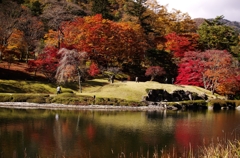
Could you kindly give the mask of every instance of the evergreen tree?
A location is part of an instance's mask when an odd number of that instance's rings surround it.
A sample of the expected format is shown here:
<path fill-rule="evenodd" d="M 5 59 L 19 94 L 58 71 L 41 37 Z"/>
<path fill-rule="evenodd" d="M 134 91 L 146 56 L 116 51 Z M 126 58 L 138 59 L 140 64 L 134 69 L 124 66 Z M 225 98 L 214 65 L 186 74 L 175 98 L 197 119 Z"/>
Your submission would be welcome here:
<path fill-rule="evenodd" d="M 211 20 L 205 20 L 205 22 L 201 25 L 197 31 L 200 37 L 199 40 L 200 48 L 203 50 L 211 49 L 226 50 L 231 51 L 231 46 L 233 46 L 237 44 L 238 40 L 238 35 L 236 31 L 232 27 L 228 26 L 221 22 L 221 20 L 225 17 L 223 16 L 217 16 L 215 19 Z"/>
<path fill-rule="evenodd" d="M 138 21 L 140 25 L 144 28 L 146 34 L 147 33 L 152 32 L 152 28 L 149 21 L 148 21 L 150 17 L 150 16 L 147 12 L 148 8 L 146 4 L 146 1 L 148 0 L 135 0 L 137 1 L 132 1 L 128 3 L 127 8 L 127 13 L 138 18 Z"/>
<path fill-rule="evenodd" d="M 110 9 L 110 7 L 111 9 L 110 4 L 108 0 L 92 0 L 93 4 L 92 6 L 92 10 L 94 14 L 102 14 L 102 16 L 104 19 L 108 19 L 113 20 L 113 16 L 111 14 Z"/>

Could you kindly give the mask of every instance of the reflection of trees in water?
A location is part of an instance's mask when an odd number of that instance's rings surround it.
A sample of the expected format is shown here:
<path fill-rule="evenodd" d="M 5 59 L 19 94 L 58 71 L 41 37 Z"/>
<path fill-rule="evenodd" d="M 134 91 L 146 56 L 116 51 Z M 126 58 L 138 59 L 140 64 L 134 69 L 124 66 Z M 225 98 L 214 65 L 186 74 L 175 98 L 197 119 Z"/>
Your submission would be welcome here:
<path fill-rule="evenodd" d="M 181 152 L 181 148 L 188 147 L 190 140 L 192 147 L 199 146 L 203 141 L 203 137 L 206 144 L 218 136 L 220 138 L 226 138 L 239 137 L 240 123 L 239 125 L 240 114 L 237 110 L 233 111 L 229 110 L 222 110 L 218 112 L 212 111 L 200 111 L 196 112 L 182 111 L 159 111 L 135 112 L 99 112 L 95 111 L 87 112 L 60 112 L 58 116 L 53 112 L 43 119 L 44 112 L 39 112 L 40 118 L 32 117 L 33 112 L 28 109 L 24 118 L 19 119 L 15 114 L 12 114 L 13 118 L 11 120 L 10 115 L 7 118 L 1 117 L 0 124 L 0 147 L 1 151 L 5 151 L 1 156 L 8 157 L 12 157 L 14 149 L 17 155 L 23 155 L 26 147 L 27 157 L 36 157 L 37 154 L 40 157 L 48 157 L 53 155 L 56 157 L 66 156 L 64 157 L 115 157 L 123 151 L 126 155 L 130 153 L 140 153 L 140 149 L 144 154 L 148 149 L 151 153 L 156 145 L 159 150 L 163 148 L 165 149 L 174 147 L 176 151 Z M 23 116 L 23 110 L 20 115 Z M 32 116 L 28 117 L 27 113 Z M 7 156 L 6 151 L 9 151 Z M 37 114 L 35 110 L 35 115 Z"/>
<path fill-rule="evenodd" d="M 163 109 L 164 110 L 151 111 L 147 111 L 146 113 L 146 117 L 150 120 L 157 120 L 168 119 L 173 118 L 171 119 L 180 118 L 187 117 L 187 113 L 183 113 L 180 111 L 174 111 Z"/>
<path fill-rule="evenodd" d="M 62 138 L 62 133 L 61 122 L 59 120 L 59 115 L 57 114 L 56 113 L 55 118 L 53 129 L 53 133 L 56 143 L 57 148 L 56 152 L 58 153 L 62 153 L 63 149 L 62 144 L 63 146 L 62 141 L 63 141 Z"/>
<path fill-rule="evenodd" d="M 167 117 L 167 111 L 165 110 L 161 110 L 163 111 L 147 111 L 146 113 L 146 117 L 151 120 L 158 119 L 162 119 Z"/>

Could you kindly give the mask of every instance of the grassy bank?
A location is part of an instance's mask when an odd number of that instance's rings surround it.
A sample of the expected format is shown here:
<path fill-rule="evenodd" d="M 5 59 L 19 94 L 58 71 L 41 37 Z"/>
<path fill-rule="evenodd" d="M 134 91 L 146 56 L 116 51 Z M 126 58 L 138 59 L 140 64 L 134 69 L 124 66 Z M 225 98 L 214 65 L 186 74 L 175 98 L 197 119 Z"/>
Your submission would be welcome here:
<path fill-rule="evenodd" d="M 230 103 L 234 107 L 240 103 L 236 101 L 216 100 L 211 98 L 224 98 L 218 95 L 213 95 L 208 91 L 199 87 L 191 86 L 186 86 L 170 84 L 164 84 L 150 81 L 146 82 L 141 82 L 137 83 L 133 81 L 124 81 L 126 82 L 117 81 L 112 84 L 109 83 L 106 78 L 102 79 L 95 79 L 86 81 L 82 83 L 83 89 L 82 93 L 79 93 L 78 90 L 77 83 L 73 83 L 65 85 L 62 85 L 62 93 L 58 95 L 56 93 L 56 89 L 57 85 L 52 83 L 46 82 L 27 81 L 5 80 L 0 80 L 0 102 L 19 102 L 42 103 L 56 103 L 70 105 L 103 105 L 126 106 L 146 106 L 149 104 L 146 102 L 142 102 L 143 97 L 147 95 L 147 90 L 152 89 L 164 89 L 170 93 L 177 90 L 181 90 L 194 92 L 198 94 L 206 94 L 210 100 L 207 103 L 203 100 L 172 102 L 167 103 L 168 108 L 178 109 L 185 108 L 191 109 L 194 108 L 206 108 L 206 106 L 210 106 L 227 107 Z"/>
<path fill-rule="evenodd" d="M 195 92 L 199 94 L 205 93 L 207 95 L 211 98 L 215 98 L 217 96 L 212 95 L 211 92 L 199 87 L 191 86 L 185 86 L 169 84 L 163 84 L 156 82 L 151 81 L 145 82 L 141 82 L 137 83 L 133 81 L 129 81 L 123 82 L 117 81 L 112 84 L 108 83 L 107 78 L 102 79 L 97 79 L 89 80 L 83 83 L 83 90 L 81 94 L 78 91 L 77 83 L 68 84 L 66 85 L 62 85 L 62 92 L 72 92 L 78 95 L 89 96 L 95 96 L 99 98 L 115 98 L 128 100 L 135 101 L 141 101 L 143 97 L 147 95 L 146 89 L 164 89 L 170 93 L 176 90 L 181 90 Z M 0 93 L 39 93 L 55 95 L 56 93 L 56 88 L 58 85 L 46 82 L 27 81 L 5 80 L 0 80 Z M 220 98 L 222 97 L 218 96 Z"/>

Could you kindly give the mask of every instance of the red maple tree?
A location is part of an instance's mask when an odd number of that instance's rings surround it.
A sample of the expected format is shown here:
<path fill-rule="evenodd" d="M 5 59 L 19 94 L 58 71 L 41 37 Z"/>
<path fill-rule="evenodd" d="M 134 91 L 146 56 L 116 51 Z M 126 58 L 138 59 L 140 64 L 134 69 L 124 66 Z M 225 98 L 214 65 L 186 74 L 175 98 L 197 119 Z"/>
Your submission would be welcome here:
<path fill-rule="evenodd" d="M 35 75 L 38 71 L 39 72 L 43 74 L 51 81 L 55 80 L 54 78 L 57 68 L 60 56 L 57 54 L 58 50 L 57 48 L 53 47 L 46 47 L 43 52 L 44 53 L 39 54 L 36 60 L 29 60 L 28 62 L 28 66 L 27 71 L 31 72 L 35 72 Z"/>
<path fill-rule="evenodd" d="M 186 52 L 184 56 L 178 66 L 178 75 L 176 78 L 176 84 L 191 85 L 203 87 L 202 73 L 204 69 L 202 62 L 202 60 L 199 56 L 201 52 L 189 51 L 190 52 Z"/>
<path fill-rule="evenodd" d="M 165 44 L 165 50 L 167 50 L 173 52 L 174 57 L 177 58 L 181 58 L 183 57 L 185 52 L 189 50 L 190 50 L 190 43 L 188 39 L 188 38 L 178 35 L 175 33 L 171 33 L 165 36 L 165 37 L 167 41 Z"/>
<path fill-rule="evenodd" d="M 166 73 L 162 67 L 158 66 L 150 66 L 152 67 L 148 67 L 145 73 L 146 76 L 151 76 L 150 82 L 151 81 L 153 81 L 156 76 L 160 76 Z"/>
<path fill-rule="evenodd" d="M 71 47 L 79 51 L 83 51 L 87 52 L 90 59 L 99 65 L 104 66 L 110 65 L 113 66 L 120 66 L 124 63 L 134 63 L 135 61 L 139 61 L 143 59 L 146 48 L 147 49 L 148 45 L 144 35 L 144 33 L 140 25 L 134 25 L 130 23 L 119 22 L 115 22 L 105 19 L 103 19 L 101 15 L 96 15 L 94 16 L 78 17 L 70 22 L 66 22 L 61 24 L 62 35 L 64 35 L 62 43 L 64 43 L 66 47 Z M 60 40 L 57 37 L 57 32 L 52 31 L 52 32 L 45 36 L 49 39 L 45 40 L 49 43 L 52 43 L 56 45 L 57 42 L 52 42 Z"/>
<path fill-rule="evenodd" d="M 233 65 L 234 59 L 230 53 L 226 51 L 218 50 L 208 50 L 204 52 L 196 52 L 194 51 L 186 52 L 179 65 L 178 73 L 179 73 L 176 79 L 176 84 L 192 85 L 204 87 L 206 89 L 211 91 L 212 93 L 217 92 L 221 94 L 233 94 L 239 90 L 239 83 L 238 77 L 240 73 L 239 69 Z"/>
<path fill-rule="evenodd" d="M 90 76 L 94 76 L 98 74 L 99 74 L 100 71 L 97 65 L 97 63 L 96 65 L 93 61 L 93 64 L 92 62 L 89 68 L 88 73 Z"/>

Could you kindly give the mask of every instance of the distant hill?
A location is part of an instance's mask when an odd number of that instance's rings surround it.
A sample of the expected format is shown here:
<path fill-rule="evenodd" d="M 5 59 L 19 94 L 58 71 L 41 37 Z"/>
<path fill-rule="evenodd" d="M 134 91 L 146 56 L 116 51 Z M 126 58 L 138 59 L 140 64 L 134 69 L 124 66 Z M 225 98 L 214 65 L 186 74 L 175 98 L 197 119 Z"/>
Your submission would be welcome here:
<path fill-rule="evenodd" d="M 240 33 L 240 22 L 227 20 L 228 19 L 224 19 L 221 21 L 225 24 L 234 28 Z M 195 22 L 198 28 L 205 20 L 204 18 L 196 18 L 192 20 L 196 21 Z M 208 19 L 206 20 L 210 20 L 212 19 Z"/>

